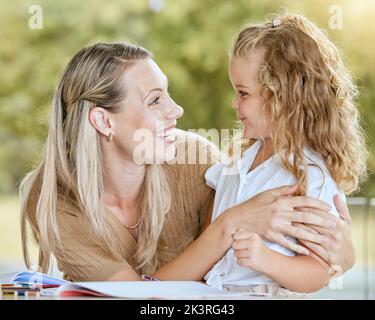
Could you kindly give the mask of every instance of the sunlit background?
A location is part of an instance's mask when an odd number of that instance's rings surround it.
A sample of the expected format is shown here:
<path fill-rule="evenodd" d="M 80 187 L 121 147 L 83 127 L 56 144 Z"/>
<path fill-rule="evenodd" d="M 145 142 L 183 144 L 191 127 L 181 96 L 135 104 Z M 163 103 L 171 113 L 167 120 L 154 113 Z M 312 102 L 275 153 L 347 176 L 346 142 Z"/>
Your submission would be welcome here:
<path fill-rule="evenodd" d="M 370 199 L 375 196 L 375 177 L 372 173 L 375 166 L 375 66 L 375 0 L 330 1 L 314 0 L 310 1 L 198 0 L 78 1 L 74 0 L 54 1 L 10 1 L 0 0 L 0 269 L 0 273 L 22 270 L 23 266 L 20 241 L 18 187 L 20 179 L 38 162 L 46 134 L 49 106 L 54 88 L 63 69 L 74 53 L 88 44 L 99 40 L 108 41 L 123 40 L 142 45 L 152 51 L 157 62 L 169 78 L 171 95 L 185 110 L 185 115 L 179 122 L 179 127 L 184 129 L 199 128 L 231 128 L 236 117 L 230 107 L 232 91 L 227 74 L 227 52 L 232 39 L 241 26 L 249 22 L 262 21 L 266 15 L 285 9 L 304 14 L 323 28 L 340 48 L 356 79 L 360 90 L 360 106 L 363 117 L 363 125 L 367 134 L 370 153 L 368 164 L 369 176 L 358 194 L 352 195 L 350 209 L 353 219 L 353 237 L 357 253 L 356 266 L 345 275 L 342 282 L 338 281 L 315 296 L 320 297 L 366 299 L 375 297 L 374 201 Z M 42 29 L 34 29 L 29 20 L 33 15 L 32 5 L 39 5 L 43 12 Z M 342 24 L 330 24 L 333 15 L 342 12 Z"/>

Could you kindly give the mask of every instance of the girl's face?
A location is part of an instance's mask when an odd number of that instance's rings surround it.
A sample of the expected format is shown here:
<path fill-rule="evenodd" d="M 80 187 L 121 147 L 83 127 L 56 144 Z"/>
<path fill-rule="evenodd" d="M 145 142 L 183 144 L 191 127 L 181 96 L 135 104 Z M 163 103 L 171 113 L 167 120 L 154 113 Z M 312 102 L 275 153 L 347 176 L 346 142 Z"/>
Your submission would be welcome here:
<path fill-rule="evenodd" d="M 265 101 L 261 93 L 262 87 L 258 80 L 259 70 L 263 62 L 263 52 L 260 50 L 253 50 L 249 56 L 250 57 L 232 57 L 229 64 L 229 74 L 230 80 L 235 91 L 235 96 L 232 102 L 232 106 L 236 112 L 238 118 L 242 123 L 244 132 L 243 133 L 244 138 L 258 139 L 261 138 L 265 139 L 270 138 L 270 116 L 266 113 L 265 106 Z"/>
<path fill-rule="evenodd" d="M 120 157 L 132 160 L 138 164 L 151 163 L 162 163 L 165 161 L 172 161 L 175 157 L 176 151 L 175 146 L 176 134 L 175 130 L 178 118 L 182 117 L 183 109 L 169 96 L 168 89 L 168 79 L 155 62 L 151 59 L 144 59 L 135 62 L 124 74 L 122 79 L 126 93 L 126 97 L 122 104 L 122 111 L 118 113 L 106 113 L 110 121 L 111 129 L 114 135 L 113 142 L 109 145 L 111 149 L 109 152 L 118 154 Z"/>

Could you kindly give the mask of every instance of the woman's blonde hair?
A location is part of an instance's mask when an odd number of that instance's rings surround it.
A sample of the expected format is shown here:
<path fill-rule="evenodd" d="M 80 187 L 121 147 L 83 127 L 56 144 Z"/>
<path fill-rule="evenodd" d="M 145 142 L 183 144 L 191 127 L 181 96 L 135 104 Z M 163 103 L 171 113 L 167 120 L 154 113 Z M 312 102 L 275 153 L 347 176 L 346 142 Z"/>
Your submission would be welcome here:
<path fill-rule="evenodd" d="M 366 173 L 366 160 L 367 154 L 363 132 L 360 125 L 360 118 L 356 103 L 358 91 L 352 77 L 343 62 L 337 48 L 320 28 L 301 15 L 284 12 L 264 23 L 247 26 L 237 35 L 231 53 L 232 57 L 249 57 L 254 50 L 262 50 L 264 54 L 264 62 L 260 68 L 259 79 L 262 86 L 262 94 L 265 99 L 265 110 L 269 115 L 274 130 L 272 138 L 275 152 L 281 157 L 282 166 L 297 177 L 298 185 L 298 194 L 305 194 L 307 190 L 307 166 L 303 151 L 304 147 L 309 147 L 322 156 L 330 173 L 340 188 L 347 193 L 355 192 L 360 181 Z M 293 161 L 289 162 L 289 155 L 293 156 Z M 252 143 L 248 140 L 247 145 Z"/>
<path fill-rule="evenodd" d="M 104 172 L 99 134 L 89 122 L 89 110 L 95 106 L 104 108 L 111 112 L 122 112 L 120 102 L 125 99 L 127 91 L 121 81 L 121 77 L 128 67 L 141 59 L 153 58 L 150 52 L 141 47 L 120 42 L 118 43 L 97 43 L 80 50 L 71 60 L 65 70 L 53 98 L 51 110 L 48 135 L 43 158 L 40 164 L 24 178 L 20 186 L 22 242 L 25 264 L 29 269 L 30 261 L 28 252 L 27 221 L 31 226 L 33 234 L 39 245 L 39 266 L 43 272 L 48 272 L 51 255 L 56 249 L 62 247 L 57 220 L 58 208 L 64 204 L 71 204 L 86 216 L 95 234 L 114 257 L 121 257 L 122 247 L 105 218 L 105 209 L 102 201 Z M 155 254 L 159 237 L 164 223 L 164 217 L 170 206 L 170 190 L 161 165 L 147 165 L 145 177 L 140 198 L 141 219 L 138 246 L 132 263 L 137 271 L 152 272 L 157 263 Z"/>

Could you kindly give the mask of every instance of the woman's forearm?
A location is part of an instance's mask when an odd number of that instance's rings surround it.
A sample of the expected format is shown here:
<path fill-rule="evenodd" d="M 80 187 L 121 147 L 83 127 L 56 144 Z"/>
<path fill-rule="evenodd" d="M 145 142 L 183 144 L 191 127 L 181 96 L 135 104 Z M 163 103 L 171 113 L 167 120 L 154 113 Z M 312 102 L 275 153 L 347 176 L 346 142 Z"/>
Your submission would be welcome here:
<path fill-rule="evenodd" d="M 163 280 L 202 280 L 204 276 L 225 253 L 230 248 L 232 240 L 231 234 L 225 218 L 220 216 L 220 217 L 207 227 L 199 237 L 184 251 L 178 256 L 168 263 L 163 266 L 157 271 L 153 275 L 155 278 Z"/>
<path fill-rule="evenodd" d="M 255 197 L 246 201 L 227 210 L 223 213 L 211 224 L 207 223 L 208 227 L 189 247 L 178 256 L 155 272 L 153 276 L 165 280 L 201 280 L 204 276 L 213 266 L 226 252 L 230 248 L 232 241 L 232 235 L 238 228 L 244 228 L 250 231 L 258 234 L 269 241 L 277 243 L 293 251 L 303 254 L 306 252 L 306 248 L 286 239 L 285 235 L 289 235 L 304 240 L 308 240 L 318 244 L 320 240 L 318 236 L 303 230 L 299 230 L 299 238 L 295 234 L 287 229 L 292 227 L 290 222 L 297 222 L 306 223 L 305 219 L 294 221 L 289 216 L 295 207 L 313 207 L 323 210 L 325 204 L 318 200 L 305 197 L 301 197 L 281 198 L 289 195 L 289 188 L 284 187 L 263 192 Z M 320 221 L 316 221 L 311 216 L 309 222 L 318 225 L 324 224 Z M 119 281 L 118 275 L 123 280 L 129 280 L 119 274 L 114 276 Z M 271 227 L 277 225 L 277 229 Z M 307 212 L 304 216 L 308 216 Z M 279 228 L 283 225 L 283 229 Z"/>
<path fill-rule="evenodd" d="M 152 275 L 154 278 L 162 280 L 180 280 L 198 281 L 202 280 L 204 276 L 213 266 L 226 252 L 230 247 L 232 242 L 231 231 L 224 215 L 221 216 L 208 226 L 195 241 L 188 246 L 182 253 L 172 260 L 164 265 Z M 129 273 L 129 270 L 124 270 L 114 275 L 110 280 L 125 281 L 141 280 L 140 277 L 137 277 Z"/>

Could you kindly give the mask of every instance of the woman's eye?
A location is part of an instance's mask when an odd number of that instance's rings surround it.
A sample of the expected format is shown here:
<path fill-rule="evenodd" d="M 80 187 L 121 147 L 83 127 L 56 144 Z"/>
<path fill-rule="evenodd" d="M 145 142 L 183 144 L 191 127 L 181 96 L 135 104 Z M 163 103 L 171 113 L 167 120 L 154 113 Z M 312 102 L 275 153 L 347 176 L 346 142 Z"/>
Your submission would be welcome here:
<path fill-rule="evenodd" d="M 248 93 L 243 91 L 239 91 L 239 93 L 241 96 L 242 97 L 243 97 L 247 95 L 248 95 Z"/>
<path fill-rule="evenodd" d="M 156 98 L 152 100 L 149 104 L 149 106 L 153 105 L 157 105 L 159 101 L 160 97 L 156 97 Z"/>

